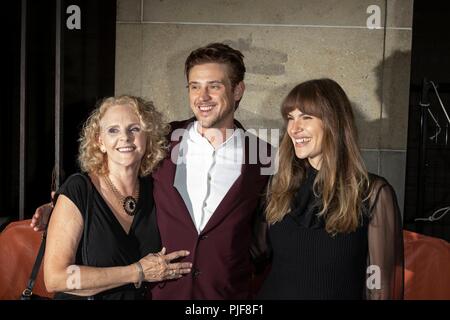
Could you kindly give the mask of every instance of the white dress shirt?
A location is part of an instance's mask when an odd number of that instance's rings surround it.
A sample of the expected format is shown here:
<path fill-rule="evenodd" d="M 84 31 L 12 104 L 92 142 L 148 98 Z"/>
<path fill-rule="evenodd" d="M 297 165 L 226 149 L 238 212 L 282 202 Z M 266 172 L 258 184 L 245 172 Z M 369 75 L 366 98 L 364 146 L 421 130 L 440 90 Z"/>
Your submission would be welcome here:
<path fill-rule="evenodd" d="M 240 175 L 244 156 L 243 145 L 243 133 L 241 129 L 236 129 L 230 137 L 215 149 L 206 138 L 201 135 L 198 130 L 198 123 L 196 120 L 187 130 L 183 137 L 179 151 L 174 184 L 184 201 L 199 234 L 202 231 L 229 190 Z"/>

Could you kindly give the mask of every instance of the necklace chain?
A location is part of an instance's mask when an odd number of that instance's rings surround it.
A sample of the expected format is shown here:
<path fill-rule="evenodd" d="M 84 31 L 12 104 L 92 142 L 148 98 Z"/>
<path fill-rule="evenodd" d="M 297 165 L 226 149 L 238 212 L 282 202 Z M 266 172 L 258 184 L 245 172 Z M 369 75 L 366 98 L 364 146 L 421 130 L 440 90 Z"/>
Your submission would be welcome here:
<path fill-rule="evenodd" d="M 116 198 L 119 204 L 123 206 L 124 210 L 128 215 L 132 216 L 135 214 L 136 206 L 137 202 L 139 198 L 139 178 L 137 181 L 134 192 L 133 192 L 132 196 L 123 196 L 118 190 L 112 182 L 108 175 L 104 175 L 104 180 Z"/>

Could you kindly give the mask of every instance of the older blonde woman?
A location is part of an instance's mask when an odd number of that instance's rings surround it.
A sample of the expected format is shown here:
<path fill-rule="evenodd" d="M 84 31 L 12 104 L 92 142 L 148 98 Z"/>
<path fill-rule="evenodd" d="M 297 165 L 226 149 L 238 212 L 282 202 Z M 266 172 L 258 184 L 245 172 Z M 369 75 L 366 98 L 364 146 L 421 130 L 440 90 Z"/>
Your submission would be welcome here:
<path fill-rule="evenodd" d="M 55 298 L 64 299 L 80 298 L 109 299 L 137 299 L 144 298 L 146 290 L 142 282 L 154 282 L 180 278 L 191 270 L 191 263 L 178 263 L 171 260 L 186 256 L 190 253 L 182 250 L 168 254 L 162 249 L 156 222 L 152 192 L 152 181 L 149 175 L 165 156 L 167 127 L 162 121 L 161 116 L 150 103 L 131 96 L 105 98 L 92 113 L 85 124 L 80 138 L 79 163 L 85 177 L 77 175 L 70 176 L 57 192 L 55 206 L 49 223 L 44 266 L 46 288 L 52 292 L 56 292 Z"/>

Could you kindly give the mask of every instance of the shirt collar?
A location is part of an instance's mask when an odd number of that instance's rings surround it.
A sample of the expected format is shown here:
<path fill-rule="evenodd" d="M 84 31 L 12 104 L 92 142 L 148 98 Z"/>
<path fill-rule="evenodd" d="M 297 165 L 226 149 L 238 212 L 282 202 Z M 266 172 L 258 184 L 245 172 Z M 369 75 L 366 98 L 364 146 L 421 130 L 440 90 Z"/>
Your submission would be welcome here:
<path fill-rule="evenodd" d="M 199 121 L 195 121 L 194 122 L 189 128 L 189 136 L 192 141 L 197 144 L 203 144 L 207 143 L 208 145 L 212 147 L 212 146 L 206 138 L 202 136 L 198 130 Z M 225 141 L 215 149 L 217 150 L 225 146 L 236 138 L 240 139 L 242 136 L 242 131 L 244 131 L 240 129 L 235 127 L 233 134 Z"/>

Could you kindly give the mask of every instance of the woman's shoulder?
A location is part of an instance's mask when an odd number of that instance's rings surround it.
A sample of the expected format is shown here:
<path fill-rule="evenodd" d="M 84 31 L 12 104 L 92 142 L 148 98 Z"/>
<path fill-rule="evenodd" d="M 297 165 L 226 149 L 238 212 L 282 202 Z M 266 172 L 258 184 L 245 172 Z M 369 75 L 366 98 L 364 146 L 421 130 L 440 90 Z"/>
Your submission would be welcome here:
<path fill-rule="evenodd" d="M 368 198 L 371 210 L 381 199 L 392 201 L 397 198 L 396 197 L 394 189 L 387 179 L 381 176 L 369 172 L 369 189 Z"/>
<path fill-rule="evenodd" d="M 88 174 L 86 173 L 76 173 L 69 176 L 62 185 L 60 189 L 67 189 L 80 188 L 83 190 L 88 191 L 88 189 L 92 187 L 91 181 Z"/>
<path fill-rule="evenodd" d="M 89 195 L 93 193 L 93 188 L 92 183 L 87 173 L 76 173 L 69 176 L 57 191 L 53 199 L 53 203 L 56 204 L 60 195 L 63 195 L 76 205 L 81 213 L 84 214 L 86 207 L 86 203 L 89 199 Z"/>
<path fill-rule="evenodd" d="M 92 184 L 88 174 L 84 173 L 76 173 L 69 176 L 57 191 L 55 199 L 61 194 L 66 196 L 75 202 L 81 201 L 85 198 L 88 193 L 92 192 Z"/>
<path fill-rule="evenodd" d="M 368 172 L 369 180 L 369 188 L 371 191 L 375 189 L 377 189 L 377 190 L 389 185 L 390 186 L 389 182 L 383 177 L 373 173 Z"/>

